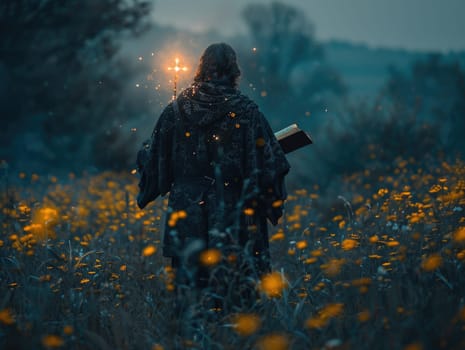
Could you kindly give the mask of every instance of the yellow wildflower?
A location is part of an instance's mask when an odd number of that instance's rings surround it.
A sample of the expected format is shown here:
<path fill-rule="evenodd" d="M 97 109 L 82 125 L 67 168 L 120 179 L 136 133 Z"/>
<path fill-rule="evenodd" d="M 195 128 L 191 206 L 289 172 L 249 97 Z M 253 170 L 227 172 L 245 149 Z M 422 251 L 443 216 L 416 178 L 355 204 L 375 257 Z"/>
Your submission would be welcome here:
<path fill-rule="evenodd" d="M 0 310 L 0 323 L 4 324 L 5 325 L 11 325 L 15 323 L 14 315 L 10 309 L 2 309 L 4 310 Z"/>
<path fill-rule="evenodd" d="M 254 314 L 239 314 L 234 317 L 233 323 L 234 321 L 234 329 L 239 335 L 244 336 L 249 336 L 253 334 L 260 328 L 261 324 L 260 317 Z"/>
<path fill-rule="evenodd" d="M 142 256 L 147 257 L 153 255 L 157 250 L 156 246 L 152 245 L 148 245 L 148 246 L 144 248 L 142 252 Z"/>
<path fill-rule="evenodd" d="M 277 334 L 269 334 L 262 337 L 258 340 L 257 345 L 257 349 L 262 350 L 285 350 L 289 349 L 289 340 L 287 336 L 283 334 L 279 334 L 275 333 Z"/>
<path fill-rule="evenodd" d="M 54 335 L 46 335 L 42 337 L 42 345 L 47 348 L 56 348 L 61 347 L 64 345 L 64 341 L 60 336 Z"/>
<path fill-rule="evenodd" d="M 219 263 L 221 259 L 222 255 L 221 251 L 217 249 L 208 249 L 203 251 L 200 255 L 200 262 L 205 266 L 213 266 Z"/>
<path fill-rule="evenodd" d="M 282 275 L 278 272 L 272 272 L 262 277 L 261 281 L 260 288 L 268 297 L 281 297 L 283 289 L 285 289 L 287 285 Z"/>
<path fill-rule="evenodd" d="M 423 262 L 421 264 L 422 269 L 429 272 L 432 271 L 433 271 L 442 265 L 442 259 L 440 255 L 436 254 L 432 254 L 432 255 L 423 260 Z"/>
<path fill-rule="evenodd" d="M 455 233 L 453 237 L 454 241 L 457 242 L 465 242 L 465 225 L 464 227 L 460 227 Z"/>
<path fill-rule="evenodd" d="M 249 216 L 253 216 L 254 214 L 254 209 L 250 208 L 245 208 L 247 209 L 243 209 L 245 210 L 243 211 L 245 215 Z"/>
<path fill-rule="evenodd" d="M 357 315 L 359 322 L 363 323 L 368 321 L 371 317 L 371 315 L 369 311 L 367 310 L 363 310 L 365 311 L 362 311 Z"/>
<path fill-rule="evenodd" d="M 358 246 L 358 242 L 356 240 L 352 239 L 346 239 L 342 241 L 341 246 L 343 250 L 351 250 Z"/>
<path fill-rule="evenodd" d="M 339 274 L 343 265 L 346 261 L 343 259 L 336 259 L 334 258 L 327 262 L 326 264 L 322 264 L 320 267 L 327 276 L 333 277 Z"/>
<path fill-rule="evenodd" d="M 74 327 L 70 325 L 65 325 L 63 328 L 63 333 L 66 335 L 72 335 L 74 332 Z"/>

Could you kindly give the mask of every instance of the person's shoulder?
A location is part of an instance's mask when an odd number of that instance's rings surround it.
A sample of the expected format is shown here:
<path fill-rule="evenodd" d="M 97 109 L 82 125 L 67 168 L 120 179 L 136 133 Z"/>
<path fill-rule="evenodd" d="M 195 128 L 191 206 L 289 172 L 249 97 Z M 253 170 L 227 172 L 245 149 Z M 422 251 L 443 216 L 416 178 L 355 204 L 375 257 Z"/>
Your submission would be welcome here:
<path fill-rule="evenodd" d="M 237 93 L 233 95 L 230 99 L 231 105 L 233 109 L 237 111 L 237 114 L 240 114 L 243 119 L 252 119 L 256 118 L 259 112 L 259 108 L 257 104 L 250 97 L 243 93 L 239 90 L 237 90 Z"/>
<path fill-rule="evenodd" d="M 158 123 L 162 125 L 164 127 L 170 127 L 174 125 L 175 121 L 175 115 L 174 110 L 173 101 L 170 101 L 164 108 L 160 115 L 158 119 Z"/>
<path fill-rule="evenodd" d="M 177 98 L 178 103 L 183 101 L 187 99 L 191 99 L 198 93 L 199 87 L 194 83 L 187 87 L 182 90 Z"/>
<path fill-rule="evenodd" d="M 163 109 L 162 114 L 161 112 L 160 118 L 169 119 L 174 115 L 174 112 L 173 101 L 170 101 Z"/>
<path fill-rule="evenodd" d="M 236 103 L 242 105 L 243 107 L 250 108 L 258 108 L 257 104 L 248 96 L 240 91 L 238 89 L 234 95 L 233 94 L 231 99 Z"/>

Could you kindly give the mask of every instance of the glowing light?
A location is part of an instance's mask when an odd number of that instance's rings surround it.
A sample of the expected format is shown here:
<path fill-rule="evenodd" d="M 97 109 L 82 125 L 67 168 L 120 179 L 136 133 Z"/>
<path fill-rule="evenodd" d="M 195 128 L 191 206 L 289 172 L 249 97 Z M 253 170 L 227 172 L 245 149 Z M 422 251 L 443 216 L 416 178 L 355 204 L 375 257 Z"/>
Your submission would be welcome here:
<path fill-rule="evenodd" d="M 72 335 L 74 331 L 74 327 L 70 325 L 65 325 L 63 328 L 63 333 L 67 335 Z"/>
<path fill-rule="evenodd" d="M 260 350 L 285 350 L 289 349 L 289 344 L 290 342 L 288 337 L 284 334 L 269 334 L 262 336 L 258 341 L 256 345 L 258 345 L 256 347 Z"/>
<path fill-rule="evenodd" d="M 64 339 L 57 335 L 46 335 L 42 337 L 42 345 L 46 348 L 58 348 L 63 346 L 64 344 Z"/>
<path fill-rule="evenodd" d="M 338 259 L 334 258 L 330 260 L 325 264 L 322 264 L 320 267 L 324 273 L 328 276 L 333 277 L 339 274 L 341 270 L 343 265 L 345 264 L 345 260 L 343 259 Z"/>
<path fill-rule="evenodd" d="M 432 255 L 423 260 L 421 265 L 422 269 L 429 272 L 435 270 L 442 265 L 443 262 L 441 256 L 437 254 L 432 254 Z"/>
<path fill-rule="evenodd" d="M 280 232 L 279 232 L 271 236 L 269 240 L 270 240 L 270 242 L 282 240 L 284 240 L 285 236 L 285 235 L 282 231 Z"/>
<path fill-rule="evenodd" d="M 0 310 L 0 323 L 4 324 L 5 325 L 11 325 L 15 323 L 15 318 L 11 310 L 9 309 L 2 309 L 4 310 Z"/>
<path fill-rule="evenodd" d="M 168 70 L 174 70 L 176 72 L 183 71 L 187 71 L 187 67 L 184 66 L 182 67 L 179 66 L 180 61 L 179 58 L 176 57 L 175 60 L 175 66 L 173 67 L 168 67 Z"/>
<path fill-rule="evenodd" d="M 352 239 L 346 239 L 342 241 L 341 246 L 343 250 L 351 250 L 357 247 L 358 243 L 356 240 Z"/>
<path fill-rule="evenodd" d="M 460 227 L 455 233 L 453 237 L 454 241 L 457 242 L 465 242 L 465 227 Z"/>
<path fill-rule="evenodd" d="M 250 208 L 245 208 L 243 212 L 244 212 L 245 215 L 249 216 L 253 216 L 254 214 L 254 209 Z"/>
<path fill-rule="evenodd" d="M 157 250 L 157 248 L 153 245 L 148 245 L 148 246 L 144 248 L 142 252 L 142 256 L 147 257 L 153 255 Z"/>
<path fill-rule="evenodd" d="M 259 137 L 256 141 L 256 146 L 258 147 L 262 147 L 264 146 L 266 142 L 265 139 L 260 137 L 260 139 Z"/>
<path fill-rule="evenodd" d="M 362 311 L 357 315 L 359 322 L 364 323 L 362 322 L 366 322 L 371 318 L 371 314 L 370 311 L 366 310 L 365 310 L 363 311 Z"/>
<path fill-rule="evenodd" d="M 187 217 L 187 213 L 183 210 L 182 210 L 180 211 L 179 211 L 171 213 L 168 223 L 169 226 L 172 227 L 176 226 L 178 220 L 180 219 L 184 219 Z"/>
<path fill-rule="evenodd" d="M 221 251 L 217 249 L 210 249 L 203 251 L 200 255 L 200 262 L 205 266 L 213 266 L 219 263 L 222 257 Z"/>
<path fill-rule="evenodd" d="M 234 317 L 234 329 L 239 335 L 244 336 L 249 336 L 256 332 L 260 328 L 261 324 L 260 317 L 254 314 L 239 314 Z"/>
<path fill-rule="evenodd" d="M 303 249 L 307 248 L 308 244 L 307 241 L 303 240 L 300 241 L 296 243 L 296 248 L 299 249 Z"/>
<path fill-rule="evenodd" d="M 177 89 L 178 73 L 182 71 L 187 71 L 188 69 L 187 67 L 179 65 L 180 61 L 180 60 L 177 56 L 175 59 L 175 63 L 174 67 L 168 67 L 169 72 L 170 71 L 174 71 L 175 73 L 173 83 L 174 83 L 173 94 L 173 99 L 175 99 L 177 94 Z"/>
<path fill-rule="evenodd" d="M 277 272 L 273 272 L 266 275 L 261 279 L 260 288 L 267 296 L 271 298 L 276 297 L 280 297 L 283 291 L 287 286 L 286 282 L 281 274 Z"/>
<path fill-rule="evenodd" d="M 305 323 L 305 327 L 312 329 L 318 329 L 326 327 L 331 319 L 339 316 L 343 313 L 344 309 L 344 305 L 341 303 L 335 303 L 327 305 L 320 310 L 317 315 L 309 319 Z"/>

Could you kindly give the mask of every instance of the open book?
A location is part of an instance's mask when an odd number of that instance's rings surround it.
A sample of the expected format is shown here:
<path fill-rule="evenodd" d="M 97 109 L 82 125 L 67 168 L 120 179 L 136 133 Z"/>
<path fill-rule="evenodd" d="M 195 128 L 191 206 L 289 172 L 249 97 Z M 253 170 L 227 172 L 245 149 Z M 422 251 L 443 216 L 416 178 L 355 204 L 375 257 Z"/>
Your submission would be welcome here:
<path fill-rule="evenodd" d="M 293 124 L 285 128 L 276 132 L 275 135 L 285 153 L 289 153 L 293 151 L 308 145 L 312 144 L 313 142 L 310 136 L 304 131 L 299 128 L 297 124 Z"/>

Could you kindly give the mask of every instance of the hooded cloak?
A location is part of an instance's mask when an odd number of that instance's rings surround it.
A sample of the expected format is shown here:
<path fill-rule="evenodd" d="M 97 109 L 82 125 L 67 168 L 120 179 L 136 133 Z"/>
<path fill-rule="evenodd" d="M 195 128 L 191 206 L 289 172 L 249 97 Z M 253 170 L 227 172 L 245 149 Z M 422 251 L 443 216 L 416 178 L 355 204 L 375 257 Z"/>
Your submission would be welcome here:
<path fill-rule="evenodd" d="M 192 242 L 200 243 L 201 247 L 220 249 L 224 256 L 239 252 L 252 257 L 259 273 L 267 272 L 270 268 L 268 238 L 267 217 L 274 226 L 282 215 L 283 202 L 287 195 L 283 179 L 291 168 L 267 121 L 254 102 L 234 88 L 211 82 L 194 83 L 182 92 L 178 98 L 166 107 L 155 126 L 146 159 L 139 160 L 141 175 L 138 204 L 141 209 L 159 196 L 169 193 L 168 209 L 163 240 L 163 255 L 167 257 L 180 257 L 188 251 Z"/>

